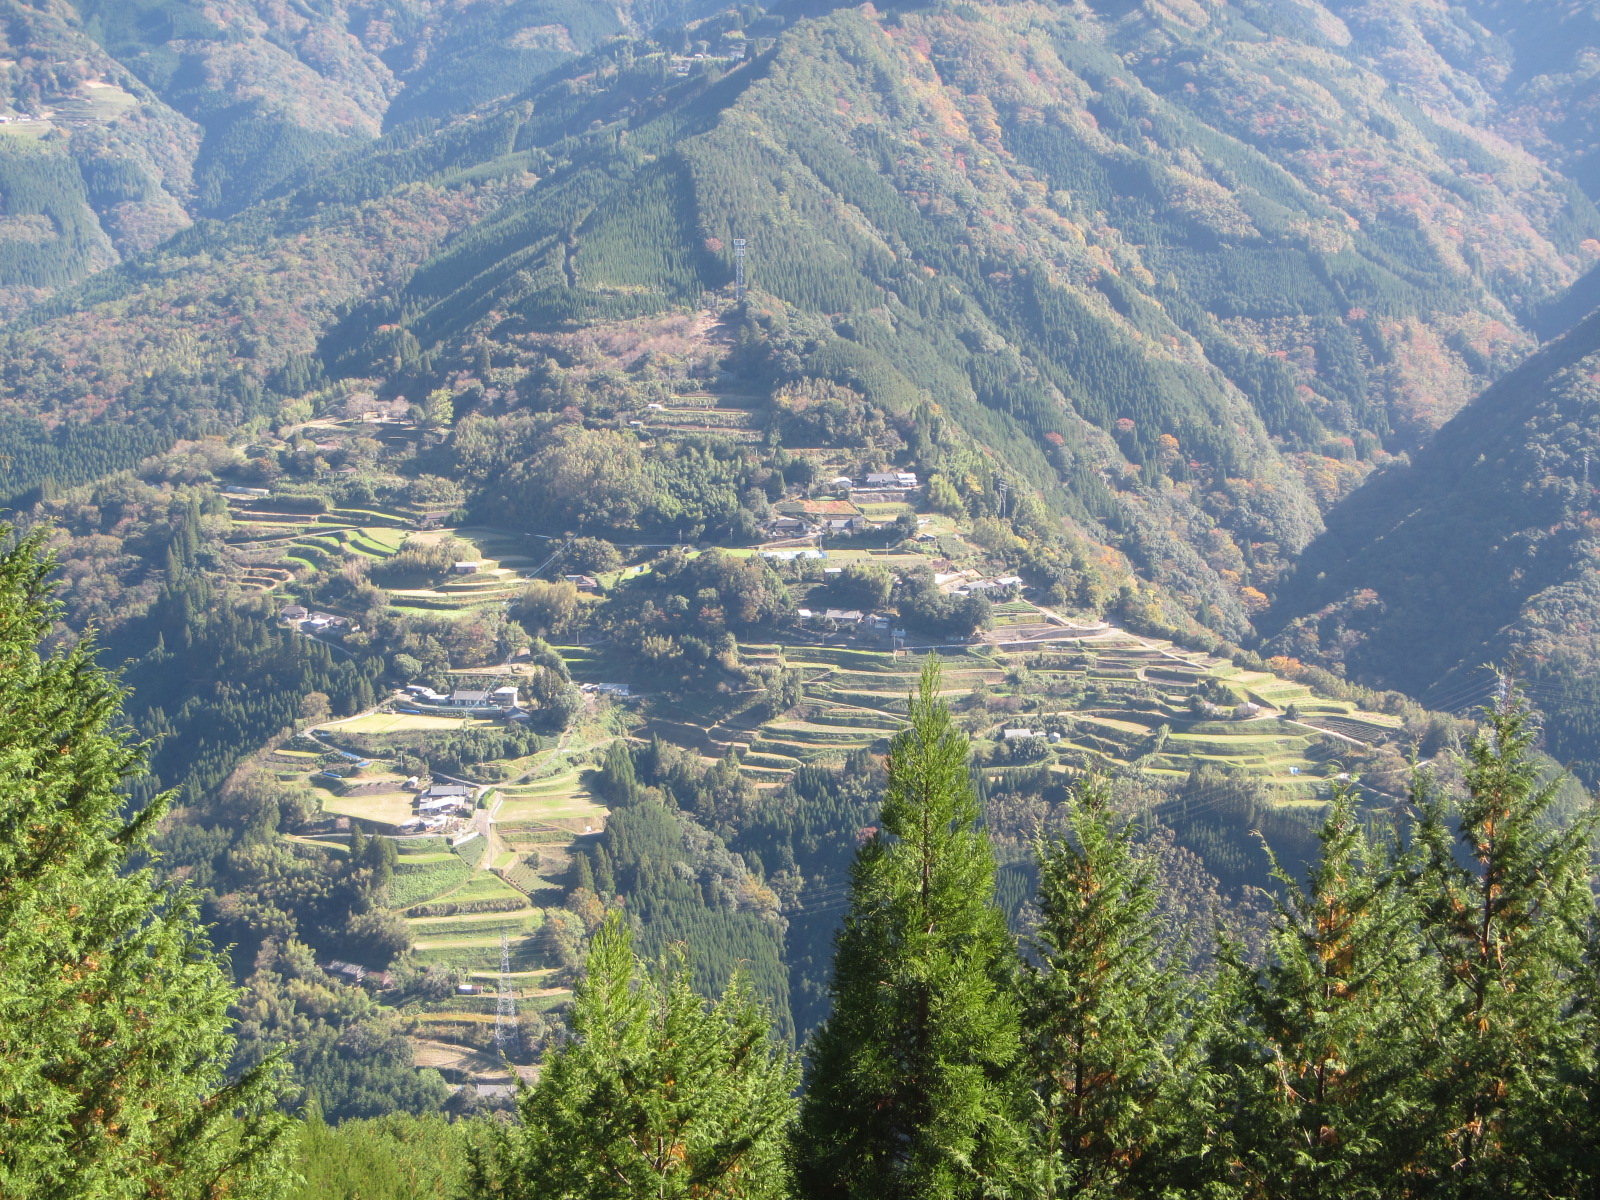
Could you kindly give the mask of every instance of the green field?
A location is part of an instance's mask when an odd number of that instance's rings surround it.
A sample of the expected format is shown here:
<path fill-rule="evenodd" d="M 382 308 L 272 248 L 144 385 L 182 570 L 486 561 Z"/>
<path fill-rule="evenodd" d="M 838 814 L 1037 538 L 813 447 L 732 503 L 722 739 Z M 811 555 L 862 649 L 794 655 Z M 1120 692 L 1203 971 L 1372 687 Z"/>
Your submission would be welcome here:
<path fill-rule="evenodd" d="M 584 784 L 580 772 L 573 768 L 528 784 L 501 788 L 498 793 L 501 799 L 495 810 L 495 821 L 525 825 L 542 825 L 575 833 L 603 828 L 607 810 L 595 800 Z"/>
<path fill-rule="evenodd" d="M 447 854 L 425 856 L 433 861 L 402 860 L 396 874 L 389 884 L 388 902 L 391 907 L 401 909 L 436 898 L 463 886 L 471 874 L 468 868 L 454 854 Z"/>

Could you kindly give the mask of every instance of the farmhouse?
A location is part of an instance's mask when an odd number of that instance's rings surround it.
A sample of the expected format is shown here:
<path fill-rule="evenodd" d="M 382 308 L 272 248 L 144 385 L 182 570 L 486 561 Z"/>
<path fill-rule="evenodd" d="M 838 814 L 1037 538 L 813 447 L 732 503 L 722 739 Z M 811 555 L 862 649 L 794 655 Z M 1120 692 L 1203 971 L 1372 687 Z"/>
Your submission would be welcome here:
<path fill-rule="evenodd" d="M 439 797 L 418 801 L 418 813 L 424 817 L 436 816 L 456 811 L 466 806 L 467 802 L 464 797 Z"/>
<path fill-rule="evenodd" d="M 359 983 L 365 978 L 367 973 L 365 967 L 338 960 L 331 960 L 323 965 L 323 969 L 329 973 L 339 976 L 352 983 Z"/>
<path fill-rule="evenodd" d="M 289 604 L 280 609 L 279 614 L 286 621 L 297 622 L 305 619 L 310 615 L 309 610 L 298 604 Z"/>
<path fill-rule="evenodd" d="M 514 707 L 517 699 L 516 688 L 498 688 L 494 692 L 472 689 L 456 689 L 447 695 L 435 691 L 426 685 L 412 684 L 404 688 L 418 704 L 439 708 L 485 712 Z"/>
<path fill-rule="evenodd" d="M 1003 740 L 1012 741 L 1036 738 L 1041 736 L 1040 732 L 1025 728 L 1006 728 L 1003 732 Z"/>
<path fill-rule="evenodd" d="M 865 477 L 865 487 L 869 489 L 914 490 L 919 486 L 917 474 L 911 472 L 872 472 Z"/>
<path fill-rule="evenodd" d="M 599 591 L 599 583 L 595 577 L 585 574 L 569 574 L 564 576 L 565 581 L 573 584 L 581 592 L 594 593 Z"/>

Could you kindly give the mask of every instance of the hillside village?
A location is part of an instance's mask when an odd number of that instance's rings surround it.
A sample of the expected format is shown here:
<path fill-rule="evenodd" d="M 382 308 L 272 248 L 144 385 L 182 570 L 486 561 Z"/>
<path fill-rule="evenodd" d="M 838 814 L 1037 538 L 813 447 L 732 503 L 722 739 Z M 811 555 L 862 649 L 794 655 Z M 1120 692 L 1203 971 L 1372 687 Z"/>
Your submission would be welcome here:
<path fill-rule="evenodd" d="M 1313 803 L 1352 760 L 1391 753 L 1405 738 L 1398 718 L 1314 693 L 1308 686 L 1037 601 L 1026 579 L 971 543 L 960 522 L 934 510 L 915 471 L 887 470 L 827 479 L 779 501 L 751 544 L 689 549 L 764 563 L 792 600 L 787 612 L 738 640 L 735 690 L 706 696 L 641 677 L 624 647 L 611 645 L 590 618 L 651 573 L 659 548 L 618 548 L 622 562 L 569 571 L 559 538 L 470 525 L 441 526 L 419 508 L 292 514 L 265 494 L 227 492 L 244 584 L 272 590 L 281 624 L 332 644 L 363 634 L 361 615 L 297 593 L 296 574 L 353 557 L 374 564 L 450 539 L 451 559 L 429 580 L 387 590 L 392 608 L 460 619 L 519 610 L 528 589 L 569 588 L 577 612 L 562 628 L 581 637 L 510 646 L 503 660 L 400 683 L 367 712 L 311 723 L 259 756 L 282 784 L 312 789 L 321 819 L 289 840 L 310 850 L 343 853 L 353 837 L 392 839 L 396 850 L 389 902 L 405 923 L 415 959 L 459 981 L 451 1000 L 407 1000 L 401 1014 L 420 1063 L 495 1097 L 508 1081 L 487 1047 L 503 982 L 525 1021 L 565 1000 L 576 851 L 605 831 L 609 808 L 593 787 L 593 773 L 611 740 L 664 738 L 707 764 L 729 761 L 756 790 L 777 788 L 805 763 L 835 763 L 859 748 L 881 753 L 900 724 L 922 656 L 934 651 L 947 661 L 946 686 L 985 772 L 1117 770 L 1180 781 L 1202 766 L 1251 774 L 1271 783 L 1286 804 Z M 913 577 L 963 611 L 953 633 L 917 625 L 895 601 Z M 540 698 L 553 663 L 582 701 L 562 728 L 547 726 Z M 385 974 L 341 959 L 326 964 L 335 976 L 383 995 Z M 319 453 L 329 453 L 368 422 L 318 422 Z M 480 761 L 440 761 L 432 747 L 484 737 Z M 779 676 L 794 681 L 778 708 L 763 702 Z M 861 602 L 839 600 L 844 582 L 862 589 Z M 662 421 L 705 411 L 660 409 Z"/>

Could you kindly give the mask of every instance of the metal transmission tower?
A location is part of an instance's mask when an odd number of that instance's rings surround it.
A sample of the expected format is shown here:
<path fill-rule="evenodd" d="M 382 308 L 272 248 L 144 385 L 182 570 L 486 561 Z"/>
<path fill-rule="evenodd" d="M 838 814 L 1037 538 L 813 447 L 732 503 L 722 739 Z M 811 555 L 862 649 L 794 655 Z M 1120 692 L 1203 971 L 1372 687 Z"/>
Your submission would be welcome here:
<path fill-rule="evenodd" d="M 515 1053 L 518 1047 L 518 1028 L 516 1018 L 514 997 L 511 989 L 508 934 L 502 932 L 501 963 L 494 1042 L 503 1055 Z"/>
<path fill-rule="evenodd" d="M 746 287 L 745 261 L 747 241 L 743 238 L 733 238 L 736 275 L 736 301 L 743 302 Z"/>

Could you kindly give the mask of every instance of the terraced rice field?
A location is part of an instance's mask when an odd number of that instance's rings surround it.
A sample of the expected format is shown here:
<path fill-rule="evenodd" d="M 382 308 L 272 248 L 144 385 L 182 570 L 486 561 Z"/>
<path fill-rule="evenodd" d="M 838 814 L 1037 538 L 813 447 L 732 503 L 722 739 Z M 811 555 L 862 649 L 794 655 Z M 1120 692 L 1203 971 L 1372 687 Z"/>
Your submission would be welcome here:
<path fill-rule="evenodd" d="M 281 511 L 267 498 L 228 496 L 235 529 L 229 541 L 238 570 L 238 583 L 245 591 L 270 592 L 290 582 L 296 570 L 306 566 L 332 566 L 350 557 L 378 560 L 393 556 L 410 535 L 424 540 L 453 536 L 468 544 L 463 554 L 483 564 L 475 574 L 449 577 L 432 587 L 395 589 L 392 594 L 395 609 L 455 618 L 512 599 L 521 593 L 528 571 L 548 556 L 548 544 L 501 530 L 471 528 L 415 534 L 417 515 L 396 510 L 341 509 L 319 514 Z"/>
<path fill-rule="evenodd" d="M 479 870 L 468 875 L 455 886 L 415 901 L 402 913 L 410 932 L 416 957 L 422 962 L 435 962 L 465 970 L 498 971 L 501 935 L 508 936 L 514 962 L 523 970 L 541 966 L 531 939 L 543 922 L 543 910 L 533 905 L 522 892 L 492 873 Z M 448 911 L 449 907 L 485 909 L 489 911 Z"/>
<path fill-rule="evenodd" d="M 999 645 L 944 649 L 943 693 L 973 730 L 979 754 L 990 754 L 1003 728 L 1026 728 L 1041 734 L 1042 762 L 1062 770 L 1137 764 L 1158 775 L 1181 776 L 1202 763 L 1251 772 L 1282 786 L 1286 799 L 1313 795 L 1339 744 L 1322 730 L 1367 743 L 1386 740 L 1400 732 L 1395 721 L 1380 714 L 1358 713 L 1350 703 L 1318 697 L 1301 684 L 1113 629 L 1076 631 L 1042 627 L 1031 605 L 1001 610 L 1016 621 L 995 631 Z M 801 714 L 778 717 L 746 731 L 727 724 L 710 730 L 716 748 L 740 747 L 743 772 L 760 783 L 776 786 L 801 764 L 837 761 L 854 749 L 883 746 L 904 723 L 908 693 L 916 686 L 921 657 L 848 647 L 751 645 L 744 648 L 747 657 L 803 670 L 807 697 Z M 1191 710 L 1192 697 L 1203 684 L 1229 703 L 1208 712 Z M 1006 703 L 971 717 L 973 696 Z M 1291 703 L 1297 707 L 1300 722 L 1279 719 Z M 1248 702 L 1259 707 L 1236 717 L 1233 706 Z"/>
<path fill-rule="evenodd" d="M 301 513 L 279 510 L 269 499 L 229 495 L 228 499 L 235 528 L 228 540 L 232 556 L 239 569 L 238 582 L 245 591 L 271 591 L 289 581 L 299 566 L 332 564 L 348 557 L 384 559 L 396 553 L 413 519 L 400 512 L 359 509 L 337 509 L 327 513 Z"/>
<path fill-rule="evenodd" d="M 374 735 L 415 732 L 454 731 L 475 726 L 498 726 L 498 722 L 485 718 L 423 714 L 375 712 L 322 726 L 328 731 Z"/>

